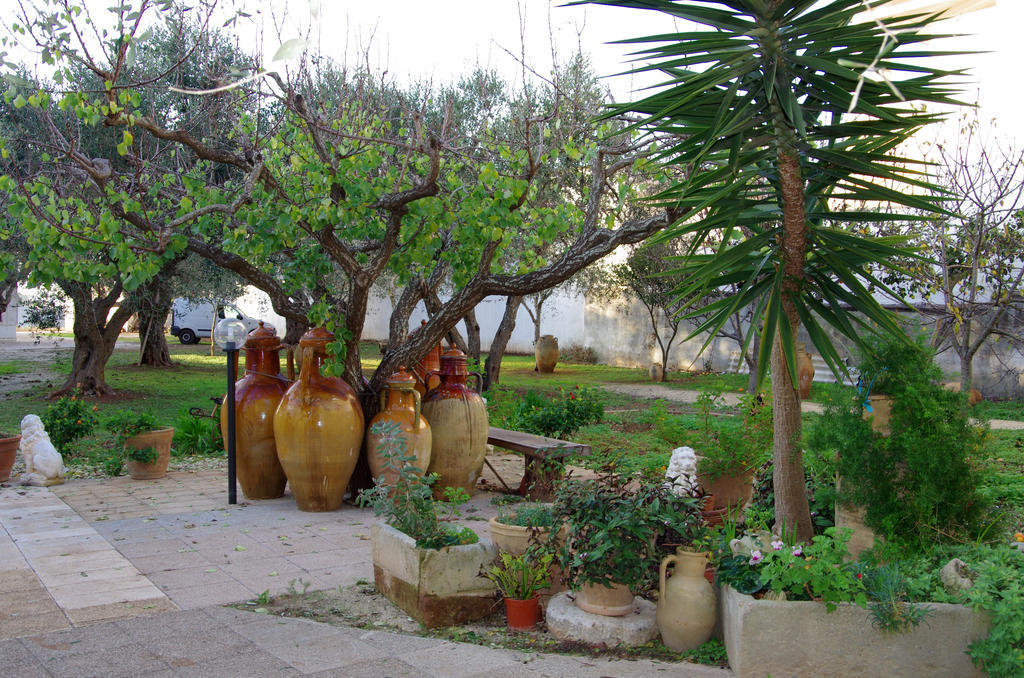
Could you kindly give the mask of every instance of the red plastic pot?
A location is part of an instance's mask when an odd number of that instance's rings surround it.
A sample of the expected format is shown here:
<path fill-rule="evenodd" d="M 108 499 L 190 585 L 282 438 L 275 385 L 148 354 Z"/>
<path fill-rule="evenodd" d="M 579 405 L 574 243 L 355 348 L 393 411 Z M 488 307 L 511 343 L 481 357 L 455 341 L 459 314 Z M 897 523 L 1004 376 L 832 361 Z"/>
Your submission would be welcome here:
<path fill-rule="evenodd" d="M 535 626 L 539 618 L 540 611 L 539 602 L 539 597 L 535 596 L 534 598 L 526 600 L 518 600 L 504 597 L 508 626 L 511 630 L 524 631 L 532 630 Z"/>

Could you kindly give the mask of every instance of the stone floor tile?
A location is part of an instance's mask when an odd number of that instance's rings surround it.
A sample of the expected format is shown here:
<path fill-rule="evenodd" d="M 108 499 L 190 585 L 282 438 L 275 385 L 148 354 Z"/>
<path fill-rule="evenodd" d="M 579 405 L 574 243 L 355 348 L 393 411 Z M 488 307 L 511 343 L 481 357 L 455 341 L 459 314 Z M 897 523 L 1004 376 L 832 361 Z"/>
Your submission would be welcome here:
<path fill-rule="evenodd" d="M 166 595 L 149 581 L 145 580 L 139 583 L 127 583 L 122 587 L 109 590 L 52 590 L 55 599 L 60 607 L 66 611 L 117 602 L 133 602 L 164 599 Z"/>
<path fill-rule="evenodd" d="M 333 636 L 306 640 L 295 638 L 277 645 L 265 646 L 264 650 L 304 673 L 311 673 L 333 669 L 364 661 L 384 658 L 383 653 L 373 647 L 347 637 L 340 632 Z"/>
<path fill-rule="evenodd" d="M 310 674 L 311 677 L 326 678 L 426 678 L 421 669 L 410 665 L 396 658 L 390 657 L 367 661 L 363 661 L 329 670 Z"/>
<path fill-rule="evenodd" d="M 248 600 L 258 593 L 250 590 L 238 583 L 231 580 L 230 581 L 202 586 L 182 588 L 169 588 L 164 591 L 167 596 L 182 609 L 190 609 L 201 608 L 214 604 L 227 604 Z"/>
<path fill-rule="evenodd" d="M 0 594 L 6 598 L 6 594 L 18 591 L 37 589 L 43 587 L 38 578 L 31 569 L 18 569 L 14 570 L 0 570 Z"/>
<path fill-rule="evenodd" d="M 69 627 L 70 622 L 62 611 L 56 610 L 36 614 L 30 613 L 23 613 L 7 616 L 0 615 L 0 639 L 16 638 L 48 632 Z"/>
<path fill-rule="evenodd" d="M 212 564 L 204 566 L 170 570 L 150 573 L 148 577 L 151 582 L 163 591 L 205 586 L 232 581 L 231 577 L 220 568 Z M 208 604 L 218 604 L 212 601 Z"/>
<path fill-rule="evenodd" d="M 169 537 L 161 539 L 118 542 L 112 542 L 114 546 L 121 554 L 130 559 L 138 557 L 155 556 L 177 553 L 181 549 L 190 549 L 189 545 L 179 538 L 173 537 Z"/>
<path fill-rule="evenodd" d="M 150 575 L 160 572 L 165 572 L 177 570 L 189 570 L 199 568 L 208 568 L 212 566 L 211 561 L 205 556 L 196 551 L 189 548 L 182 550 L 155 555 L 129 558 L 132 564 L 143 574 Z"/>
<path fill-rule="evenodd" d="M 244 653 L 237 653 L 231 656 L 201 662 L 185 667 L 181 667 L 176 670 L 176 675 L 185 678 L 238 678 L 242 676 L 246 678 L 282 678 L 304 675 L 286 663 L 264 652 L 254 650 Z"/>
<path fill-rule="evenodd" d="M 21 639 L 9 639 L 7 640 L 0 640 L 0 668 L 5 667 L 15 667 L 36 662 L 37 658 Z"/>
<path fill-rule="evenodd" d="M 45 662 L 72 655 L 107 650 L 131 644 L 133 641 L 117 626 L 110 624 L 71 628 L 22 639 L 20 641 L 34 658 Z"/>
<path fill-rule="evenodd" d="M 434 647 L 417 651 L 396 653 L 396 657 L 409 664 L 422 670 L 424 674 L 434 676 L 444 676 L 448 678 L 464 678 L 479 674 L 482 666 L 492 670 L 518 665 L 522 663 L 518 656 L 522 655 L 511 651 L 492 649 L 474 645 L 446 642 Z"/>
<path fill-rule="evenodd" d="M 299 645 L 321 639 L 330 640 L 342 637 L 353 639 L 346 629 L 302 619 L 283 618 L 259 614 L 249 614 L 256 619 L 243 621 L 231 626 L 234 631 L 259 647 L 286 645 L 292 643 Z"/>
<path fill-rule="evenodd" d="M 66 614 L 72 623 L 76 625 L 153 615 L 179 610 L 178 606 L 162 594 L 161 597 L 128 602 L 107 603 L 93 606 L 65 610 Z"/>
<path fill-rule="evenodd" d="M 55 659 L 46 663 L 45 668 L 55 678 L 127 678 L 172 668 L 156 654 L 138 644 L 130 644 L 121 647 L 77 654 Z"/>

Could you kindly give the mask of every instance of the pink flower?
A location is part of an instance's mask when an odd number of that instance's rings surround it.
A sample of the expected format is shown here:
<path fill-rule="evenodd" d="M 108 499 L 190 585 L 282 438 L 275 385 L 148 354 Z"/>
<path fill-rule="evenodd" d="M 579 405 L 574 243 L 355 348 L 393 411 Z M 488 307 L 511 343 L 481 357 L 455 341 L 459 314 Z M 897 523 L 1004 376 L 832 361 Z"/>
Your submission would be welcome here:
<path fill-rule="evenodd" d="M 796 545 L 792 547 L 792 555 L 798 557 L 803 555 L 802 549 L 800 545 Z"/>
<path fill-rule="evenodd" d="M 782 540 L 774 540 L 770 543 L 774 551 L 778 551 L 782 550 L 785 545 Z"/>
<path fill-rule="evenodd" d="M 755 565 L 763 559 L 763 555 L 760 550 L 754 550 L 751 552 L 751 556 L 749 562 L 750 565 Z"/>

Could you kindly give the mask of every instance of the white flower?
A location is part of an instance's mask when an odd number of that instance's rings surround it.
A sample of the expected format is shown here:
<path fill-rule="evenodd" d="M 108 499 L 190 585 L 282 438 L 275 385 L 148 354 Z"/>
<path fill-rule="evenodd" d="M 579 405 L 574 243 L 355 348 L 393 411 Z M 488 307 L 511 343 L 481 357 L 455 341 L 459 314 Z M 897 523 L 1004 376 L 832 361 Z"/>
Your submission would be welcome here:
<path fill-rule="evenodd" d="M 750 565 L 754 565 L 758 563 L 763 559 L 763 555 L 760 550 L 755 549 L 751 552 L 751 556 L 749 562 Z"/>
<path fill-rule="evenodd" d="M 783 541 L 776 539 L 771 542 L 771 546 L 773 550 L 778 551 L 782 550 L 785 545 Z"/>
<path fill-rule="evenodd" d="M 800 545 L 796 545 L 792 547 L 792 555 L 798 557 L 803 555 L 802 549 Z"/>

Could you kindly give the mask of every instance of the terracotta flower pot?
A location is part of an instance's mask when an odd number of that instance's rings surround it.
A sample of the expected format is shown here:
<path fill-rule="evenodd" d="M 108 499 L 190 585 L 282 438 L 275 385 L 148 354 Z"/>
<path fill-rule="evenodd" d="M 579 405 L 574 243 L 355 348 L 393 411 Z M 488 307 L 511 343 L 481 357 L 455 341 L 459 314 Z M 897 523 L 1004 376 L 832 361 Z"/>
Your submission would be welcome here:
<path fill-rule="evenodd" d="M 0 439 L 0 483 L 9 480 L 11 470 L 16 459 L 21 437 L 20 434 L 12 437 Z"/>
<path fill-rule="evenodd" d="M 539 597 L 535 596 L 527 600 L 518 600 L 506 597 L 504 599 L 506 611 L 508 627 L 512 630 L 521 631 L 528 631 L 533 629 L 539 620 L 540 614 Z"/>
<path fill-rule="evenodd" d="M 583 584 L 576 596 L 575 603 L 577 607 L 587 612 L 604 616 L 623 616 L 630 613 L 634 608 L 634 596 L 628 587 L 622 584 L 613 584 L 610 588 L 599 584 Z"/>
<path fill-rule="evenodd" d="M 157 479 L 165 477 L 169 461 L 169 456 L 175 428 L 165 428 L 144 433 L 128 438 L 125 442 L 125 447 L 140 450 L 152 447 L 157 451 L 157 460 L 151 463 L 143 463 L 131 459 L 127 459 L 127 469 L 132 479 L 141 480 Z"/>

